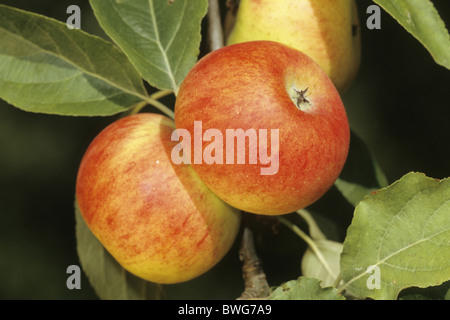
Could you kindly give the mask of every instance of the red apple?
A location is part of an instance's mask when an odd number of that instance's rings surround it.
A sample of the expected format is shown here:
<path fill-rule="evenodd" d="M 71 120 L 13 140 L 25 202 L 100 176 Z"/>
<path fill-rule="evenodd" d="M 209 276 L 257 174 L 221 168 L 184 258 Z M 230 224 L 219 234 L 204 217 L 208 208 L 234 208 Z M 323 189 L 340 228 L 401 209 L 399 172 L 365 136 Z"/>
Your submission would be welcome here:
<path fill-rule="evenodd" d="M 170 140 L 175 125 L 172 120 L 157 114 L 142 113 L 124 118 L 113 123 L 103 130 L 91 143 L 82 160 L 77 177 L 76 195 L 81 213 L 89 228 L 111 254 L 125 269 L 142 278 L 157 283 L 175 283 L 189 280 L 206 272 L 212 267 L 227 253 L 233 242 L 239 229 L 240 219 L 239 213 L 214 195 L 197 176 L 189 165 L 174 165 L 170 158 L 171 151 L 175 143 Z"/>
<path fill-rule="evenodd" d="M 317 200 L 331 187 L 343 168 L 349 148 L 349 126 L 345 110 L 338 92 L 326 73 L 308 56 L 297 50 L 277 42 L 265 41 L 255 41 L 226 46 L 203 57 L 190 71 L 180 87 L 175 105 L 175 121 L 180 142 L 174 150 L 183 152 L 183 163 L 190 163 L 204 183 L 218 196 L 231 205 L 242 210 L 258 214 L 273 215 L 286 214 L 310 205 Z M 242 129 L 233 147 L 232 133 L 238 133 L 237 129 Z M 250 137 L 242 144 L 245 134 Z M 181 162 L 176 156 L 175 163 Z"/>

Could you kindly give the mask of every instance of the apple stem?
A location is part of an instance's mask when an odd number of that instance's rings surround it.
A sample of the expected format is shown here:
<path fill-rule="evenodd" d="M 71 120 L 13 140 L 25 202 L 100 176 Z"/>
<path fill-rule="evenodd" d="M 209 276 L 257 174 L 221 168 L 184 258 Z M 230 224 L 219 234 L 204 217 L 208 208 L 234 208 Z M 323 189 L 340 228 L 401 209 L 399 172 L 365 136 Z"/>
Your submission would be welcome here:
<path fill-rule="evenodd" d="M 266 276 L 261 265 L 261 261 L 258 257 L 254 246 L 253 233 L 247 226 L 244 230 L 243 234 L 241 247 L 239 252 L 240 260 L 244 262 L 242 267 L 245 289 L 241 296 L 237 300 L 253 299 L 258 298 L 266 298 L 270 293 L 270 288 L 266 279 Z"/>

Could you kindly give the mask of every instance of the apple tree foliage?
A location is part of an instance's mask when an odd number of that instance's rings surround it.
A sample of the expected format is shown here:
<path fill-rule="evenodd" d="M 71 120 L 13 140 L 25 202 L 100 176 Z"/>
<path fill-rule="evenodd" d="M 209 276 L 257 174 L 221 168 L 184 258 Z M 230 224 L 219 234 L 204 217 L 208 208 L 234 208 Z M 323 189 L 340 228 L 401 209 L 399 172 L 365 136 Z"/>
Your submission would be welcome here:
<path fill-rule="evenodd" d="M 148 104 L 171 116 L 173 111 L 157 99 L 177 91 L 186 74 L 198 59 L 202 34 L 202 22 L 207 13 L 208 4 L 207 0 L 189 1 L 160 1 L 134 0 L 114 1 L 90 0 L 90 4 L 97 20 L 111 41 L 87 33 L 81 30 L 67 28 L 66 24 L 44 16 L 0 4 L 0 97 L 12 105 L 25 111 L 66 116 L 105 116 L 127 114 Z M 353 218 L 342 243 L 327 238 L 322 230 L 328 228 L 318 217 L 304 210 L 279 218 L 282 223 L 307 241 L 308 249 L 303 253 L 298 279 L 288 279 L 282 284 L 275 284 L 268 299 L 398 299 L 401 290 L 412 287 L 433 289 L 440 291 L 439 298 L 450 299 L 450 179 L 437 180 L 413 171 L 390 185 L 381 169 L 362 140 L 352 132 L 350 152 L 346 165 L 335 186 L 354 208 Z M 159 299 L 167 297 L 163 286 L 144 281 L 130 274 L 120 267 L 90 232 L 80 215 L 75 201 L 77 249 L 82 266 L 98 296 L 103 299 Z M 437 12 L 429 0 L 399 1 L 374 0 L 410 33 L 422 43 L 438 64 L 450 69 L 450 37 Z M 292 222 L 291 215 L 299 215 L 307 222 L 309 235 Z M 420 291 L 410 299 L 424 298 Z M 157 92 L 151 95 L 146 87 L 147 84 Z"/>

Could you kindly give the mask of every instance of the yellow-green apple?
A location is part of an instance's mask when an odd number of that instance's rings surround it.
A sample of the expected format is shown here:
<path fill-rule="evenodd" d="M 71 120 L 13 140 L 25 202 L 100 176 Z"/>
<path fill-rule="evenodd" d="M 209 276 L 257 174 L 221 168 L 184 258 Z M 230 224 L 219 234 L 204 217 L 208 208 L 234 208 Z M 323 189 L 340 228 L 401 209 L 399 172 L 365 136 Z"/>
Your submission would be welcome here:
<path fill-rule="evenodd" d="M 141 113 L 123 118 L 109 125 L 92 141 L 81 162 L 77 177 L 76 196 L 81 213 L 91 231 L 111 254 L 125 269 L 142 278 L 157 283 L 176 283 L 186 281 L 203 274 L 216 264 L 229 250 L 239 229 L 240 221 L 239 213 L 216 196 L 205 186 L 189 165 L 174 165 L 169 157 L 175 142 L 170 141 L 174 126 L 173 120 L 160 115 L 148 113 Z"/>
<path fill-rule="evenodd" d="M 246 41 L 263 40 L 277 41 L 293 47 L 305 53 L 315 60 L 327 73 L 337 88 L 341 93 L 345 92 L 355 78 L 360 62 L 360 37 L 359 22 L 355 0 L 283 0 L 279 1 L 267 0 L 241 0 L 239 6 L 234 26 L 227 40 L 227 44 L 233 44 Z"/>
<path fill-rule="evenodd" d="M 201 179 L 215 194 L 231 205 L 244 211 L 260 214 L 271 215 L 285 214 L 305 207 L 316 201 L 331 187 L 343 168 L 349 148 L 349 126 L 345 110 L 339 94 L 332 82 L 320 66 L 302 52 L 277 42 L 267 41 L 255 41 L 226 46 L 210 53 L 197 62 L 181 84 L 175 104 L 175 122 L 178 134 L 174 141 L 179 141 L 173 151 L 172 160 L 176 163 L 190 163 Z"/>

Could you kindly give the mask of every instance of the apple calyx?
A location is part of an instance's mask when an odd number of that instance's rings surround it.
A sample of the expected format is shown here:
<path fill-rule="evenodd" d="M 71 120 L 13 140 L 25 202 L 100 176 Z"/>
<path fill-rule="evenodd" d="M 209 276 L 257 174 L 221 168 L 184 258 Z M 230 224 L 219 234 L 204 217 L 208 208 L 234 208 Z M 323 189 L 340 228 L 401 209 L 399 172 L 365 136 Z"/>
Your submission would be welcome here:
<path fill-rule="evenodd" d="M 294 97 L 291 98 L 296 101 L 295 102 L 295 103 L 298 109 L 302 110 L 306 108 L 311 106 L 311 104 L 307 98 L 306 97 L 306 92 L 307 92 L 309 88 L 308 86 L 305 90 L 301 90 L 293 89 L 295 92 L 296 93 Z"/>

